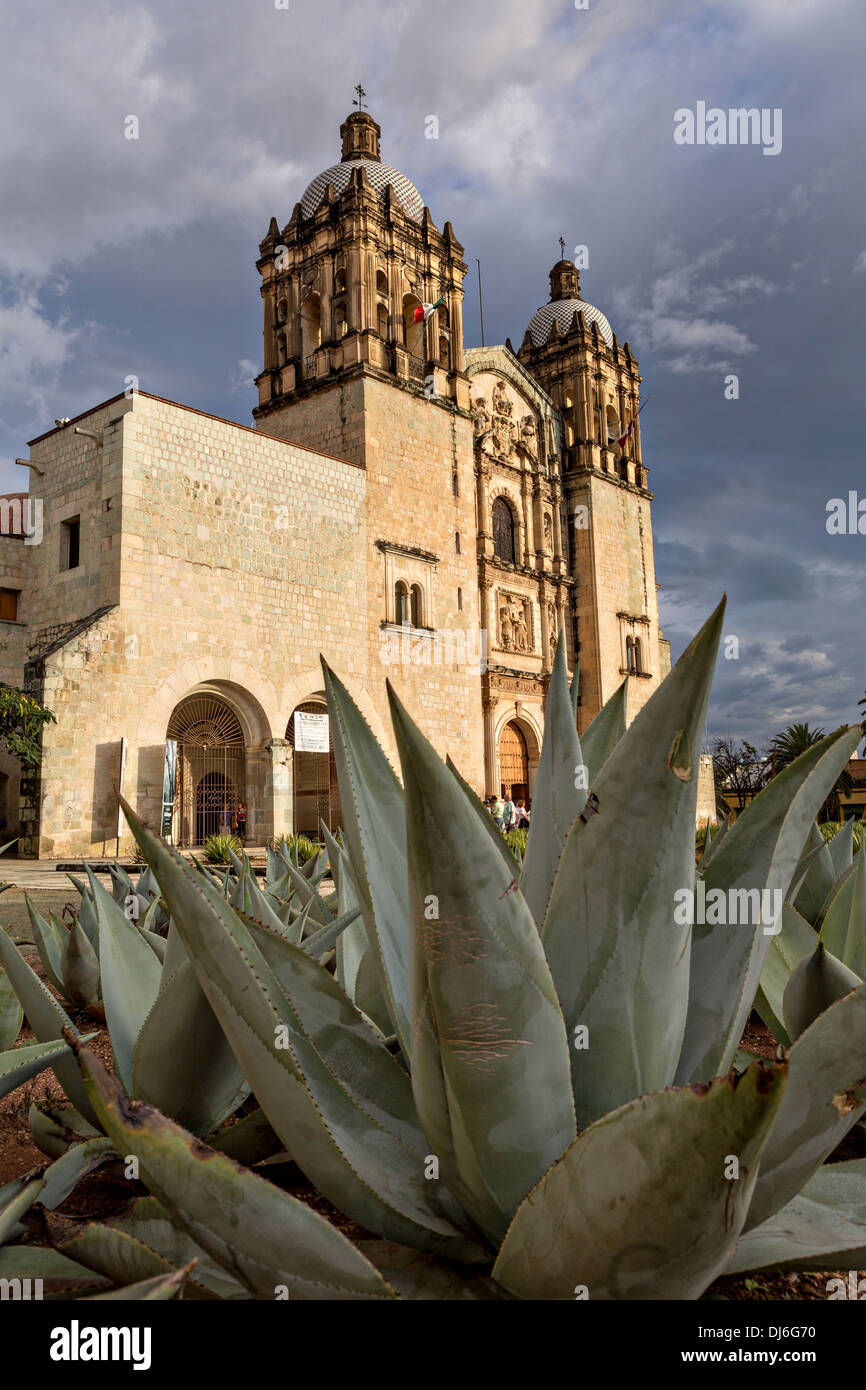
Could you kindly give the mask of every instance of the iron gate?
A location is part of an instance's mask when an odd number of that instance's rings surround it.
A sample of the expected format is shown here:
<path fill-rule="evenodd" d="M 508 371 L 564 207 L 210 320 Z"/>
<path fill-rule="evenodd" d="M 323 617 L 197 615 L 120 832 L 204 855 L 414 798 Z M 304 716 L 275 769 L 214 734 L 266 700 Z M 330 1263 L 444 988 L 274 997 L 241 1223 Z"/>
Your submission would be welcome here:
<path fill-rule="evenodd" d="M 243 732 L 237 717 L 228 705 L 214 696 L 190 696 L 173 711 L 166 738 L 177 742 L 177 765 L 172 812 L 173 841 L 183 849 L 200 845 L 213 833 L 229 833 L 239 800 L 246 806 L 246 770 Z"/>

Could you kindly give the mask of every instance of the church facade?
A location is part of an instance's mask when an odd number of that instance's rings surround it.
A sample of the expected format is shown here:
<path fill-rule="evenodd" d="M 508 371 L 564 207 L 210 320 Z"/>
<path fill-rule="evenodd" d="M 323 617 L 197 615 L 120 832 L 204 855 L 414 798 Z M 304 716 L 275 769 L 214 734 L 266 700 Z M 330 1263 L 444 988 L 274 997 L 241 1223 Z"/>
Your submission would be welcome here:
<path fill-rule="evenodd" d="M 342 160 L 312 181 L 282 229 L 274 218 L 259 249 L 264 352 L 252 429 L 137 390 L 127 390 L 30 442 L 28 513 L 39 512 L 41 539 L 7 525 L 0 539 L 4 616 L 0 621 L 1 678 L 32 691 L 57 717 L 45 730 L 39 776 L 19 779 L 11 759 L 0 765 L 0 811 L 25 853 L 49 857 L 94 856 L 131 848 L 113 796 L 119 782 L 141 815 L 182 846 L 199 844 L 243 803 L 250 845 L 287 831 L 340 825 L 339 799 L 325 725 L 320 652 L 345 682 L 391 758 L 396 761 L 384 694 L 387 676 L 440 754 L 448 754 L 480 795 L 501 792 L 530 801 L 543 731 L 546 693 L 557 640 L 565 640 L 569 669 L 580 664 L 579 729 L 583 729 L 626 677 L 632 719 L 669 669 L 669 651 L 659 628 L 648 472 L 641 449 L 638 363 L 601 312 L 582 300 L 577 268 L 564 259 L 550 273 L 550 299 L 533 316 L 520 344 L 465 349 L 463 339 L 464 251 L 448 221 L 440 232 L 413 183 L 380 160 L 380 126 L 360 109 L 341 126 Z"/>

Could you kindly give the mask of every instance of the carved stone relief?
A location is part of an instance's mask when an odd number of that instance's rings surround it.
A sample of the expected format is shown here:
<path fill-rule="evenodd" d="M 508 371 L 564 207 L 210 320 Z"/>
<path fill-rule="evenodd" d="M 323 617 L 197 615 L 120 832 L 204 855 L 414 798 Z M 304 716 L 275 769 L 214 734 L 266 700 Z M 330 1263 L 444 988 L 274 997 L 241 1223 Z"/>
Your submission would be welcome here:
<path fill-rule="evenodd" d="M 535 646 L 533 628 L 532 602 L 528 596 L 507 593 L 500 590 L 497 603 L 500 650 L 524 654 L 532 653 Z"/>

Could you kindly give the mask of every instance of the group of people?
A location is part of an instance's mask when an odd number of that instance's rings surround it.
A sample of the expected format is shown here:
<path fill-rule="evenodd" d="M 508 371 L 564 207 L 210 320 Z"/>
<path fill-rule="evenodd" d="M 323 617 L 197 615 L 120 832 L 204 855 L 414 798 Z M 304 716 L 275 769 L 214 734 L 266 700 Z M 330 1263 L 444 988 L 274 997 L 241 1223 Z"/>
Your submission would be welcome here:
<path fill-rule="evenodd" d="M 522 799 L 515 804 L 511 797 L 505 798 L 499 796 L 485 798 L 485 806 L 502 832 L 506 833 L 510 830 L 523 828 L 528 830 L 530 823 L 530 813 Z"/>
<path fill-rule="evenodd" d="M 246 809 L 243 802 L 239 801 L 233 810 L 228 803 L 224 804 L 220 819 L 220 834 L 226 835 L 231 834 L 237 837 L 244 844 L 246 840 Z"/>

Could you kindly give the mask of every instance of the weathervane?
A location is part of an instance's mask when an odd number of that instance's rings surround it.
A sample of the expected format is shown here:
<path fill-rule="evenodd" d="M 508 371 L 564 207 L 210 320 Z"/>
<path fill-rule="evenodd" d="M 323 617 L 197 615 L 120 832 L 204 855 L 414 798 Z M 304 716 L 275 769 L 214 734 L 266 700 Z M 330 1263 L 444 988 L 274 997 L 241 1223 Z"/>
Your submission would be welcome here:
<path fill-rule="evenodd" d="M 564 239 L 560 236 L 559 241 L 561 252 L 561 258 L 564 259 L 565 257 L 565 243 Z"/>
<path fill-rule="evenodd" d="M 360 82 L 354 89 L 357 94 L 355 101 L 353 101 L 353 105 L 358 107 L 359 112 L 364 109 L 364 99 L 367 94 Z"/>

